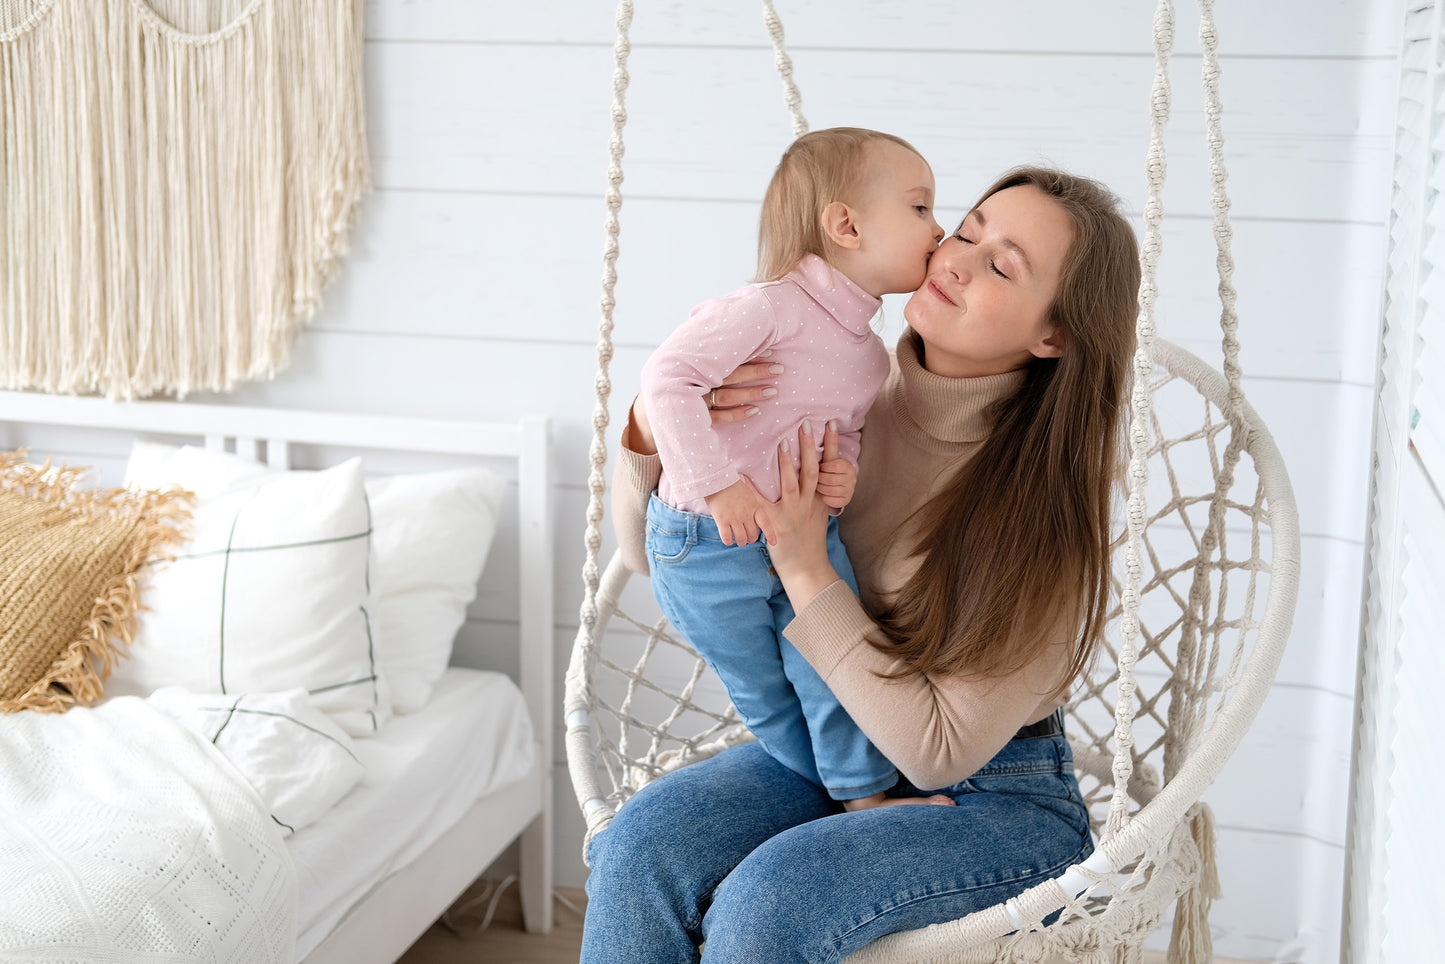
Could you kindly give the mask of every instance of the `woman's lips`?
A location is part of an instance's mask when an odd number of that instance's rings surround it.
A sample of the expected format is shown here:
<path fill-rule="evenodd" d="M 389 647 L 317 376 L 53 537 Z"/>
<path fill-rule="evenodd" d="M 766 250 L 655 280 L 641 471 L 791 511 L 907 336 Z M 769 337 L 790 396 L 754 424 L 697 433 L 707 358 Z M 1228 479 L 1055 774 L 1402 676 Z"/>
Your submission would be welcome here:
<path fill-rule="evenodd" d="M 952 306 L 957 308 L 957 303 L 943 291 L 936 281 L 930 280 L 928 283 L 928 288 L 932 294 L 939 299 Z"/>

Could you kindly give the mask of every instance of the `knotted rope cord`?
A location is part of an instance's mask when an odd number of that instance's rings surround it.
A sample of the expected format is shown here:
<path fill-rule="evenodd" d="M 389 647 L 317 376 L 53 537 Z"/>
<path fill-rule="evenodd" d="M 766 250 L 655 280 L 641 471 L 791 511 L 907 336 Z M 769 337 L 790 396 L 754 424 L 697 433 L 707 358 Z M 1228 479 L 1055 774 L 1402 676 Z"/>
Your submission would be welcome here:
<path fill-rule="evenodd" d="M 1162 189 L 1166 174 L 1164 138 L 1170 112 L 1171 92 L 1168 71 L 1174 40 L 1174 10 L 1171 0 L 1158 0 L 1154 20 L 1155 69 L 1151 93 L 1151 132 L 1146 164 L 1148 194 L 1144 210 L 1145 236 L 1141 249 L 1141 276 L 1131 403 L 1129 481 L 1127 509 L 1128 536 L 1125 551 L 1125 581 L 1121 596 L 1121 641 L 1117 657 L 1118 691 L 1115 713 L 1115 751 L 1112 773 L 1113 790 L 1104 836 L 1111 836 L 1127 824 L 1129 803 L 1128 784 L 1133 771 L 1133 720 L 1136 683 L 1134 676 L 1142 570 L 1141 549 L 1148 517 L 1145 490 L 1148 479 L 1149 430 L 1152 414 L 1150 383 L 1154 368 L 1153 351 L 1156 334 L 1157 270 L 1162 244 Z"/>
<path fill-rule="evenodd" d="M 1243 401 L 1239 358 L 1237 294 L 1233 284 L 1232 227 L 1229 218 L 1228 175 L 1223 154 L 1222 105 L 1213 0 L 1199 0 L 1200 16 L 1199 36 L 1203 55 L 1201 73 L 1205 96 L 1206 131 L 1211 179 L 1211 200 L 1221 314 L 1223 366 L 1228 392 L 1223 414 L 1231 430 L 1221 463 L 1196 564 L 1179 648 L 1174 690 L 1169 716 L 1171 739 L 1165 747 L 1164 778 L 1171 779 L 1193 743 L 1199 723 L 1206 711 L 1207 688 L 1216 670 L 1228 592 L 1228 572 L 1223 565 L 1227 555 L 1224 549 L 1224 518 L 1237 466 L 1248 438 L 1238 414 Z M 1220 572 L 1217 603 L 1211 607 L 1211 572 L 1217 568 Z M 1206 632 L 1214 641 L 1200 653 L 1199 637 Z M 1217 614 L 1212 626 L 1205 626 L 1211 608 Z M 1220 565 L 1211 563 L 1218 548 Z M 1250 580 L 1251 596 L 1255 584 Z"/>
<path fill-rule="evenodd" d="M 793 72 L 791 59 L 785 50 L 783 25 L 774 8 L 771 0 L 762 0 L 764 15 L 764 22 L 771 38 L 774 51 L 774 62 L 783 84 L 785 102 L 792 118 L 792 132 L 795 139 L 808 132 L 809 126 L 801 111 L 801 95 L 793 79 Z"/>
<path fill-rule="evenodd" d="M 593 410 L 593 436 L 590 448 L 589 496 L 585 534 L 586 554 L 583 569 L 584 595 L 580 612 L 580 619 L 589 649 L 587 666 L 580 679 L 585 691 L 590 685 L 591 647 L 595 646 L 594 630 L 597 622 L 596 597 L 600 578 L 599 559 L 607 451 L 605 436 L 609 423 L 609 404 L 611 389 L 609 373 L 613 352 L 612 336 L 620 229 L 621 187 L 624 177 L 622 163 L 625 152 L 626 94 L 630 79 L 627 64 L 630 53 L 630 28 L 633 17 L 633 0 L 620 0 L 616 14 L 616 38 L 614 44 L 613 98 L 611 110 L 612 126 L 609 147 L 608 187 L 605 196 L 606 208 L 601 307 L 597 347 L 598 367 L 595 379 L 596 403 Z"/>

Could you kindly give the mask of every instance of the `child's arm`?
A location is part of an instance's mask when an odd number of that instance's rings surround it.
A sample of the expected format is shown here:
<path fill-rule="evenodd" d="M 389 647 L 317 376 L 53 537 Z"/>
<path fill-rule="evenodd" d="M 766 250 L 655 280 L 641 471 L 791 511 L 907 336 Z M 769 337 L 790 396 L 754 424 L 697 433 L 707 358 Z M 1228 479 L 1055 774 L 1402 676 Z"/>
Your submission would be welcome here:
<path fill-rule="evenodd" d="M 727 456 L 714 429 L 706 395 L 739 366 L 771 347 L 776 330 L 769 301 L 747 288 L 697 306 L 688 319 L 661 344 L 642 369 L 642 392 L 672 496 L 683 502 L 705 498 L 733 486 L 740 478 Z M 740 324 L 738 318 L 745 317 L 750 324 Z"/>

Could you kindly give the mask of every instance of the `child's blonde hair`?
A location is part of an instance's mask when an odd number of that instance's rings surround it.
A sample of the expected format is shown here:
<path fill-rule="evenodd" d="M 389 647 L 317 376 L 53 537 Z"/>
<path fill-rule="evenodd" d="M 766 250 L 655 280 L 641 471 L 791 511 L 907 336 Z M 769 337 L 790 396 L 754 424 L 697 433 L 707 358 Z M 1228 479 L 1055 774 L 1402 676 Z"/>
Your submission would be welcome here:
<path fill-rule="evenodd" d="M 845 200 L 861 178 L 867 146 L 876 141 L 891 141 L 922 157 L 910 143 L 896 136 L 863 128 L 837 127 L 810 132 L 798 138 L 782 155 L 763 200 L 758 243 L 758 268 L 755 282 L 777 281 L 794 269 L 806 254 L 815 254 L 832 264 L 831 247 L 822 228 L 822 212 L 831 201 Z"/>

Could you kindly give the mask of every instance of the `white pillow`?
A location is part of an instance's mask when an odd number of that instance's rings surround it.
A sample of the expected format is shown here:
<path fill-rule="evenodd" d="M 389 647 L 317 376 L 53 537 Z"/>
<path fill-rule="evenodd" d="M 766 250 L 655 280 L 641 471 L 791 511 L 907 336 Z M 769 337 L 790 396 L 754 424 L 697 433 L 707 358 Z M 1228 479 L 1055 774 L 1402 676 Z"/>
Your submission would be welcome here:
<path fill-rule="evenodd" d="M 463 625 L 495 533 L 498 510 L 507 483 L 501 475 L 481 467 L 458 470 L 371 478 L 364 483 L 372 514 L 374 576 L 377 593 L 377 648 L 394 711 L 409 714 L 424 705 L 449 662 L 456 633 Z M 126 480 L 164 478 L 191 489 L 201 502 L 279 472 L 264 465 L 229 453 L 141 441 L 134 444 Z"/>
<path fill-rule="evenodd" d="M 505 489 L 505 479 L 493 471 L 477 468 L 441 472 L 372 478 L 365 483 L 372 510 L 379 592 L 379 634 L 381 656 L 396 712 L 411 713 L 423 707 L 450 660 L 454 639 L 465 621 L 467 607 L 473 599 L 495 531 L 499 503 Z"/>
<path fill-rule="evenodd" d="M 295 689 L 280 693 L 242 694 L 198 694 L 176 687 L 161 687 L 146 700 L 216 747 L 256 791 L 285 835 L 307 826 L 336 804 L 363 777 L 365 768 L 355 754 L 351 740 L 343 730 L 315 706 L 305 690 Z"/>
<path fill-rule="evenodd" d="M 174 484 L 200 491 L 188 542 L 150 577 L 136 636 L 106 684 L 107 695 L 145 695 L 170 684 L 201 693 L 267 693 L 300 687 L 311 693 L 317 706 L 353 735 L 371 734 L 390 718 L 391 708 L 374 643 L 376 604 L 370 550 L 372 531 L 359 458 L 323 471 L 258 474 L 248 481 L 226 480 L 199 448 L 164 459 L 133 459 L 127 470 L 127 485 L 154 489 Z M 185 467 L 206 466 L 188 477 Z"/>

